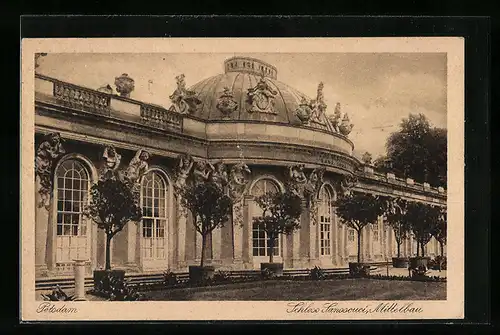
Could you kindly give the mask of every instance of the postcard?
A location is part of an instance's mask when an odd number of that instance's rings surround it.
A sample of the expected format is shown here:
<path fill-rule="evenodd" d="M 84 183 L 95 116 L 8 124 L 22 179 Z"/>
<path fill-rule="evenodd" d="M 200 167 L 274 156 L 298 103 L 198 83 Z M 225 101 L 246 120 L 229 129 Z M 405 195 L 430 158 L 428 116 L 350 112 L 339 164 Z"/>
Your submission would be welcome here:
<path fill-rule="evenodd" d="M 123 320 L 352 320 L 460 319 L 464 317 L 464 42 L 462 38 L 428 37 L 420 38 L 148 38 L 23 39 L 22 44 L 22 84 L 21 283 L 20 300 L 22 321 Z"/>

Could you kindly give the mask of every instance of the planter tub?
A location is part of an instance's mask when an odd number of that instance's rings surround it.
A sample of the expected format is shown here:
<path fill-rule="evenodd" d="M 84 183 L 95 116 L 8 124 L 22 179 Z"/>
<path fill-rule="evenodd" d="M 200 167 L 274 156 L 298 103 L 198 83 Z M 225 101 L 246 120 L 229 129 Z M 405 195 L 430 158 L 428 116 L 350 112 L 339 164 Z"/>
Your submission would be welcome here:
<path fill-rule="evenodd" d="M 189 266 L 189 281 L 193 283 L 198 284 L 208 281 L 212 280 L 214 276 L 215 272 L 215 270 L 213 266 Z"/>
<path fill-rule="evenodd" d="M 368 264 L 362 263 L 353 262 L 349 262 L 349 273 L 351 276 L 358 277 L 368 276 L 370 273 L 370 267 Z"/>
<path fill-rule="evenodd" d="M 420 266 L 425 266 L 427 269 L 428 267 L 428 263 L 430 259 L 429 257 L 411 257 L 409 261 L 410 269 L 415 269 Z"/>
<path fill-rule="evenodd" d="M 122 281 L 125 279 L 125 270 L 94 270 L 93 275 L 94 289 L 98 291 L 102 290 L 107 291 L 109 290 L 109 277 L 113 277 L 117 278 Z"/>
<path fill-rule="evenodd" d="M 261 263 L 261 272 L 265 271 L 266 269 L 271 273 L 278 277 L 283 276 L 283 263 Z"/>
<path fill-rule="evenodd" d="M 408 268 L 409 263 L 409 259 L 405 257 L 393 257 L 392 260 L 392 266 L 395 268 Z"/>

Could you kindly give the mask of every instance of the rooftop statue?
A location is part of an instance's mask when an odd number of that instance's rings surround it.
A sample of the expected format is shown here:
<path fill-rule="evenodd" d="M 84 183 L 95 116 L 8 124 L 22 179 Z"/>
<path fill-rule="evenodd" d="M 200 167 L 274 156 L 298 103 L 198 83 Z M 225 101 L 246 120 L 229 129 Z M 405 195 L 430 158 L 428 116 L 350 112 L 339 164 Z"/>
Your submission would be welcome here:
<path fill-rule="evenodd" d="M 341 107 L 340 103 L 337 103 L 335 107 L 334 113 L 328 117 L 331 124 L 335 132 L 340 132 L 339 128 L 341 121 L 342 116 L 341 113 Z"/>
<path fill-rule="evenodd" d="M 369 152 L 365 152 L 362 157 L 362 161 L 366 164 L 368 165 L 372 165 L 372 156 Z"/>
<path fill-rule="evenodd" d="M 177 84 L 177 88 L 170 97 L 172 104 L 171 110 L 181 114 L 193 113 L 202 102 L 196 96 L 196 92 L 187 90 L 185 80 L 185 76 L 186 75 L 182 74 L 176 77 Z"/>

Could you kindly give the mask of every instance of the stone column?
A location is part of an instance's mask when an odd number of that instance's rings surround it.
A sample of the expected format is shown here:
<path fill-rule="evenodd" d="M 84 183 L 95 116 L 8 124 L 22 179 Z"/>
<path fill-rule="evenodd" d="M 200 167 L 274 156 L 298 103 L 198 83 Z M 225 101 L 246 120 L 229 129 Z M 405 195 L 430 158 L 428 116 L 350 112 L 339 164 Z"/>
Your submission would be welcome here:
<path fill-rule="evenodd" d="M 41 199 L 38 189 L 40 188 L 39 177 L 36 177 L 35 198 L 35 269 L 36 276 L 45 276 L 48 274 L 47 257 L 47 245 L 49 241 L 52 242 L 52 238 L 49 238 L 48 232 L 49 222 L 49 210 L 44 207 L 37 207 Z"/>
<path fill-rule="evenodd" d="M 310 267 L 310 262 L 313 255 L 311 252 L 311 236 L 310 212 L 303 202 L 303 210 L 300 217 L 300 227 L 301 225 L 300 234 L 300 243 L 301 267 Z"/>
<path fill-rule="evenodd" d="M 74 265 L 75 287 L 75 301 L 82 301 L 86 300 L 85 297 L 85 268 L 86 260 L 74 260 Z"/>
<path fill-rule="evenodd" d="M 235 218 L 241 217 L 243 222 L 247 226 L 249 225 L 248 218 L 246 213 L 248 213 L 248 203 L 250 200 L 250 196 L 246 196 L 233 206 L 233 218 L 232 222 L 233 226 L 233 262 L 237 268 L 241 268 L 244 259 L 243 255 L 244 237 L 244 226 L 239 222 Z"/>
<path fill-rule="evenodd" d="M 343 264 L 344 262 L 346 266 L 349 261 L 349 257 L 348 238 L 348 230 L 344 224 L 343 223 L 342 230 L 343 249 Z"/>

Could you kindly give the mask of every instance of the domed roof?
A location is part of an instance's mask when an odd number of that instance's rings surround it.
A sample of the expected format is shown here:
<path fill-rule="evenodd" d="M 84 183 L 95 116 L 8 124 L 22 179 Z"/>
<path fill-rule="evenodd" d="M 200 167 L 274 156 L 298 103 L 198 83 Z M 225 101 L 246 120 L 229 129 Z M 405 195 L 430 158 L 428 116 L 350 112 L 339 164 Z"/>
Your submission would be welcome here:
<path fill-rule="evenodd" d="M 326 106 L 323 101 L 322 84 L 318 85 L 318 96 L 314 100 L 277 79 L 277 68 L 258 59 L 243 57 L 235 57 L 225 60 L 224 65 L 225 73 L 216 75 L 201 81 L 190 87 L 188 91 L 197 106 L 191 110 L 191 115 L 207 120 L 229 120 L 274 122 L 294 125 L 302 125 L 334 132 L 334 128 L 325 114 Z M 313 116 L 304 120 L 303 113 L 304 109 Z"/>

